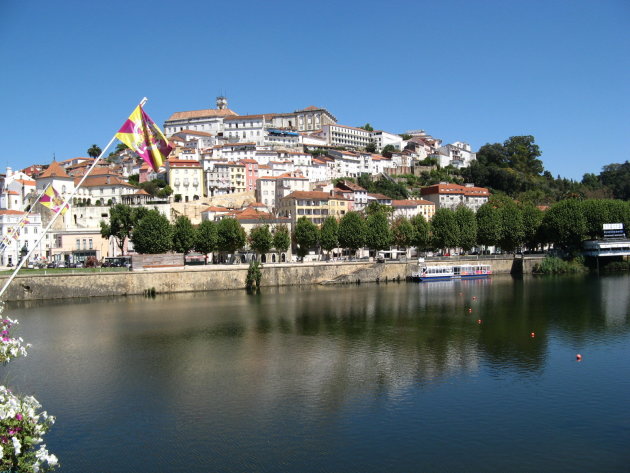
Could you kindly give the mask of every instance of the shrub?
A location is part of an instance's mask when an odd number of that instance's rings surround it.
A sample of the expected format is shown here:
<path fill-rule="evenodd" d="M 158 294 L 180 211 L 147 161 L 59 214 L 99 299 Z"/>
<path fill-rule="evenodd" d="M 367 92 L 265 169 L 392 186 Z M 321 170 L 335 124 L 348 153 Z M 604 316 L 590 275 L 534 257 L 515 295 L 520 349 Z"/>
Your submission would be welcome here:
<path fill-rule="evenodd" d="M 543 274 L 554 274 L 577 273 L 584 272 L 588 269 L 584 265 L 583 258 L 579 257 L 569 261 L 553 256 L 546 256 L 541 263 L 537 263 L 534 267 L 533 272 Z"/>

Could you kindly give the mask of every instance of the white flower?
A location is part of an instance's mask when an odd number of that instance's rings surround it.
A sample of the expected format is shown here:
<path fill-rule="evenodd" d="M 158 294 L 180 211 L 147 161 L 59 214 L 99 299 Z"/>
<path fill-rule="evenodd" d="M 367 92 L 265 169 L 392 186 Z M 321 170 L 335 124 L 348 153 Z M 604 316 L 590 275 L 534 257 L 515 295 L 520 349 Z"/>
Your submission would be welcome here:
<path fill-rule="evenodd" d="M 18 456 L 21 452 L 21 443 L 15 436 L 11 438 L 15 452 L 15 455 Z"/>

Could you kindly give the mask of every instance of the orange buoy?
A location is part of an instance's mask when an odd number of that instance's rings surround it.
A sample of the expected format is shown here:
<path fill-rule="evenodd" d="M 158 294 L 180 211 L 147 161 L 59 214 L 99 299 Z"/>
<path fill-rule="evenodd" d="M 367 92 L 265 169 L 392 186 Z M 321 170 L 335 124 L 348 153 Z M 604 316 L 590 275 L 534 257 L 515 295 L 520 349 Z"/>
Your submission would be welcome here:
<path fill-rule="evenodd" d="M 533 339 L 535 336 L 535 332 L 531 332 L 531 334 L 530 334 Z"/>
<path fill-rule="evenodd" d="M 582 358 L 581 354 L 577 354 L 576 357 L 577 361 L 581 361 L 582 359 Z"/>

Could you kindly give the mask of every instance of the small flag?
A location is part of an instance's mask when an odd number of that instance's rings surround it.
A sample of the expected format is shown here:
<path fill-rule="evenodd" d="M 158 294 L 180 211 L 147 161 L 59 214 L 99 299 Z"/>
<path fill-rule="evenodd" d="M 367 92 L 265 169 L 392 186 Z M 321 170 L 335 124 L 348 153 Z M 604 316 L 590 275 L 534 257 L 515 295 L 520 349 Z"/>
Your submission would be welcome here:
<path fill-rule="evenodd" d="M 41 204 L 49 208 L 54 212 L 57 213 L 63 204 L 64 200 L 58 192 L 54 188 L 51 184 L 46 190 L 40 200 Z M 69 207 L 67 204 L 61 211 L 61 215 L 65 214 Z"/>
<path fill-rule="evenodd" d="M 156 171 L 161 167 L 172 149 L 166 138 L 160 129 L 144 111 L 139 104 L 115 136 L 139 155 Z"/>

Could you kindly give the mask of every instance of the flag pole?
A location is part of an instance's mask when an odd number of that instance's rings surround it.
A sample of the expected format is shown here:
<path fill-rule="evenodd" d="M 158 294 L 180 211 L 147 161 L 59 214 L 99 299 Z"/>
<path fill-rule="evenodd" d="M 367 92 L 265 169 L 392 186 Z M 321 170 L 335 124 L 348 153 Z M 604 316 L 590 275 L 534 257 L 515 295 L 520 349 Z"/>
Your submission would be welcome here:
<path fill-rule="evenodd" d="M 16 225 L 10 229 L 14 229 L 19 228 L 20 224 L 28 218 L 36 204 L 37 204 L 48 188 L 51 184 L 49 183 L 40 194 L 37 198 L 35 202 L 31 205 L 29 210 L 20 220 Z M 5 249 L 10 245 L 4 243 L 4 238 L 0 243 L 0 256 L 4 253 Z M 9 237 L 8 233 L 6 237 Z"/>
<path fill-rule="evenodd" d="M 60 214 L 68 205 L 68 204 L 75 195 L 80 187 L 107 150 L 113 143 L 116 139 L 116 133 L 94 161 L 88 170 L 81 179 L 70 195 L 65 200 L 59 208 L 35 244 L 34 244 L 32 249 L 24 256 L 0 291 L 0 299 L 1 299 L 6 290 L 17 274 L 22 267 L 41 242 Z M 143 106 L 148 100 L 145 96 L 138 105 Z"/>

